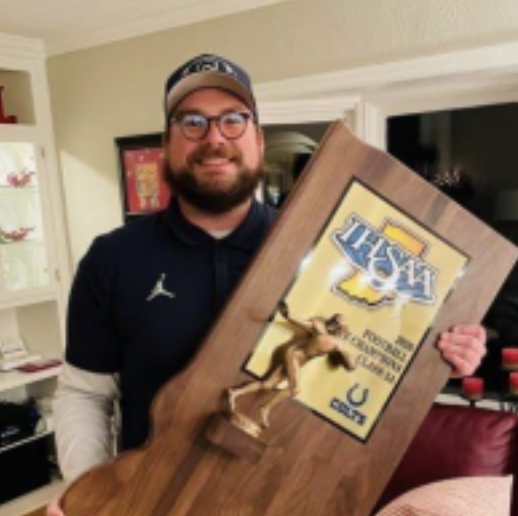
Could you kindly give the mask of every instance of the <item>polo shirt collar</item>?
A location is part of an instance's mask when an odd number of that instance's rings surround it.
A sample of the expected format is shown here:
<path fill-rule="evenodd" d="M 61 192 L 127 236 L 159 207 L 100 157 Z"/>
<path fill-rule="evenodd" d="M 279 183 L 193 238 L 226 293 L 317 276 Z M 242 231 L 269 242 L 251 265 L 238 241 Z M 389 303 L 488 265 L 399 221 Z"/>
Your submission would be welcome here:
<path fill-rule="evenodd" d="M 197 226 L 194 225 L 186 219 L 181 211 L 177 198 L 173 195 L 168 207 L 163 214 L 165 222 L 174 235 L 187 245 L 201 245 L 211 243 L 217 241 L 236 247 L 252 250 L 256 248 L 258 243 L 264 236 L 266 222 L 262 213 L 263 207 L 255 198 L 252 202 L 251 206 L 247 215 L 241 224 L 231 233 L 227 236 L 221 239 L 217 239 Z"/>

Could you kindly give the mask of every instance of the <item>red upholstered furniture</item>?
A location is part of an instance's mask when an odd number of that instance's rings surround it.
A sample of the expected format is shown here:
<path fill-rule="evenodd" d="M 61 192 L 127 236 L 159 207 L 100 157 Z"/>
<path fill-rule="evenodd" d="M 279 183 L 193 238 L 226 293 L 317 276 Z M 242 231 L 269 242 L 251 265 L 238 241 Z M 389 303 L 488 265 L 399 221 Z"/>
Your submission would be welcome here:
<path fill-rule="evenodd" d="M 465 406 L 450 406 L 436 404 L 432 408 L 388 485 L 378 504 L 378 509 L 405 492 L 431 482 L 460 477 L 494 475 L 503 476 L 511 474 L 518 474 L 518 416 L 512 413 L 472 408 Z M 518 482 L 514 482 L 512 516 L 518 516 Z"/>

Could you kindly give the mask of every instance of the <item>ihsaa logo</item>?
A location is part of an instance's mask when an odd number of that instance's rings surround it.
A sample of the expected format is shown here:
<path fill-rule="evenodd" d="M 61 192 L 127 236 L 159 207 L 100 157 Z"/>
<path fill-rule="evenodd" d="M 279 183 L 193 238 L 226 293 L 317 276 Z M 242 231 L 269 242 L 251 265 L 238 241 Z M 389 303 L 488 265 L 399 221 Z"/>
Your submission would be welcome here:
<path fill-rule="evenodd" d="M 374 228 L 354 213 L 346 221 L 344 225 L 332 235 L 332 239 L 353 267 L 355 271 L 332 288 L 334 292 L 360 304 L 375 307 L 396 302 L 412 301 L 423 304 L 433 304 L 435 300 L 435 287 L 437 270 L 423 260 L 428 248 L 427 243 L 419 239 L 407 229 L 389 219 L 385 220 L 380 229 Z"/>

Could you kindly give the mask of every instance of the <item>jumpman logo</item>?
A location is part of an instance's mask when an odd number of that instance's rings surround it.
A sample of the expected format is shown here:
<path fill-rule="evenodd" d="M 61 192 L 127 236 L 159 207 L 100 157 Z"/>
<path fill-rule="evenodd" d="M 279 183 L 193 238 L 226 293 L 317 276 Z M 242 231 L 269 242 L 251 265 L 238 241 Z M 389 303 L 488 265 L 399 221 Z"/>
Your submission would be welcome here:
<path fill-rule="evenodd" d="M 161 295 L 172 298 L 175 298 L 175 294 L 166 290 L 163 284 L 165 280 L 166 276 L 165 274 L 161 274 L 161 275 L 156 284 L 152 290 L 150 295 L 148 296 L 147 301 L 150 301 L 156 297 Z"/>

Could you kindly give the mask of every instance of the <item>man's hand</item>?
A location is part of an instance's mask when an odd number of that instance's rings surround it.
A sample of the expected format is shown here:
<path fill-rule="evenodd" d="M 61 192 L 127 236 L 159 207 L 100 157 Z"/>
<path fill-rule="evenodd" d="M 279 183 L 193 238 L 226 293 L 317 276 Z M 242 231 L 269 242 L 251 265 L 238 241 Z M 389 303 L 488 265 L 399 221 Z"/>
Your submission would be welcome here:
<path fill-rule="evenodd" d="M 60 502 L 61 496 L 58 496 L 51 501 L 47 507 L 46 512 L 46 516 L 65 516 L 65 515 L 62 511 L 60 506 Z"/>
<path fill-rule="evenodd" d="M 443 332 L 440 336 L 437 346 L 441 352 L 442 356 L 452 367 L 451 377 L 460 377 L 469 376 L 473 374 L 480 364 L 486 352 L 486 333 L 482 325 L 457 325 L 449 332 Z"/>
<path fill-rule="evenodd" d="M 66 516 L 64 512 L 62 510 L 60 505 L 61 501 L 62 494 L 61 494 L 57 496 L 49 503 L 49 504 L 46 509 L 45 516 Z"/>

